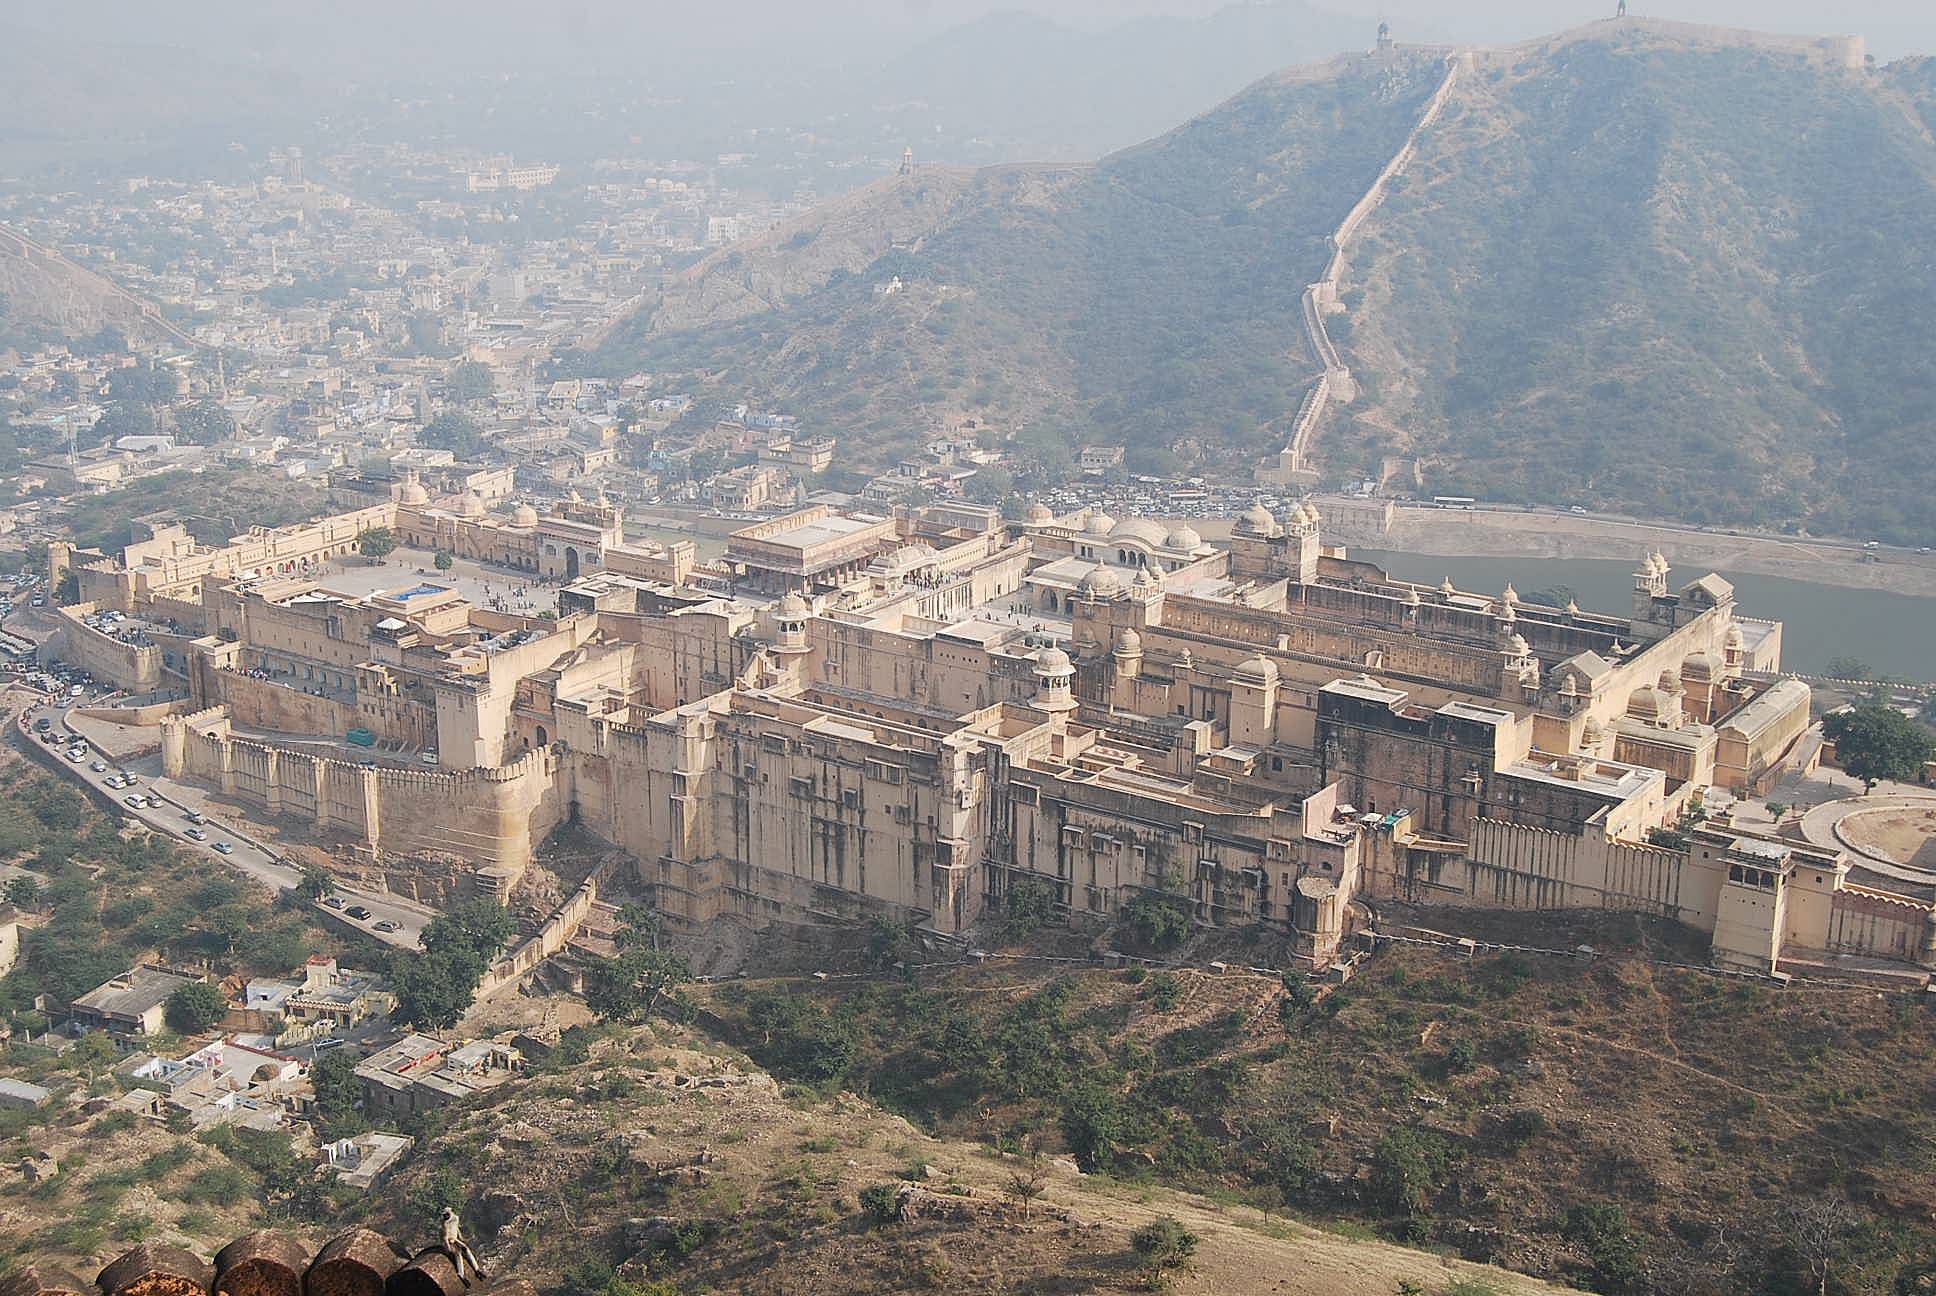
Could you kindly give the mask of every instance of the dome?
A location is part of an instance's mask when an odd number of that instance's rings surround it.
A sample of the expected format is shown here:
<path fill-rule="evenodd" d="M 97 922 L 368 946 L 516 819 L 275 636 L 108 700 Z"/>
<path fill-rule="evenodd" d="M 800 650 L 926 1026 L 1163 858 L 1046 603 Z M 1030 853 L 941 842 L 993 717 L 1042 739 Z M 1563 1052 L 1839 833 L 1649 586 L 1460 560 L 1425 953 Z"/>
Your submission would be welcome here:
<path fill-rule="evenodd" d="M 1508 581 L 1501 595 L 1501 602 L 1508 606 L 1516 606 L 1520 601 L 1514 586 Z"/>
<path fill-rule="evenodd" d="M 1146 592 L 1160 589 L 1164 586 L 1161 575 L 1148 564 L 1144 564 L 1138 572 L 1133 581 L 1133 589 Z"/>
<path fill-rule="evenodd" d="M 1457 593 L 1456 589 L 1449 575 L 1442 581 L 1439 591 L 1441 595 L 1449 598 Z"/>
<path fill-rule="evenodd" d="M 1120 635 L 1115 652 L 1126 655 L 1140 653 L 1142 649 L 1142 642 L 1140 634 L 1133 628 L 1127 628 Z"/>
<path fill-rule="evenodd" d="M 1116 521 L 1106 513 L 1098 509 L 1089 514 L 1084 523 L 1083 530 L 1085 534 L 1096 536 L 1107 536 Z"/>
<path fill-rule="evenodd" d="M 1421 600 L 1417 587 L 1407 586 L 1404 591 L 1401 600 L 1406 607 L 1416 607 L 1420 605 Z"/>
<path fill-rule="evenodd" d="M 1305 519 L 1309 524 L 1316 525 L 1322 521 L 1321 514 L 1314 504 L 1307 501 L 1304 506 Z"/>
<path fill-rule="evenodd" d="M 1627 714 L 1650 719 L 1660 716 L 1662 708 L 1662 700 L 1657 690 L 1650 686 L 1643 686 L 1632 693 L 1628 699 Z"/>
<path fill-rule="evenodd" d="M 1135 540 L 1152 547 L 1162 546 L 1167 538 L 1167 531 L 1160 525 L 1147 519 L 1133 518 L 1115 522 L 1107 536 L 1113 540 Z"/>
<path fill-rule="evenodd" d="M 1260 654 L 1240 663 L 1234 671 L 1234 677 L 1237 681 L 1261 686 L 1275 683 L 1279 675 L 1278 669 L 1274 663 Z"/>
<path fill-rule="evenodd" d="M 775 607 L 775 614 L 778 619 L 787 620 L 800 620 L 809 617 L 812 612 L 803 597 L 796 592 L 788 592 Z"/>
<path fill-rule="evenodd" d="M 1582 730 L 1582 744 L 1590 748 L 1596 748 L 1604 741 L 1605 731 L 1598 721 L 1589 716 Z"/>
<path fill-rule="evenodd" d="M 1738 624 L 1731 623 L 1724 641 L 1724 648 L 1729 651 L 1739 651 L 1745 648 L 1744 637 Z"/>
<path fill-rule="evenodd" d="M 486 513 L 486 507 L 480 496 L 474 490 L 466 493 L 458 500 L 457 512 L 460 517 L 473 520 L 483 518 Z"/>
<path fill-rule="evenodd" d="M 1276 519 L 1261 502 L 1255 504 L 1238 519 L 1236 530 L 1244 533 L 1268 537 L 1276 528 Z"/>
<path fill-rule="evenodd" d="M 1575 617 L 1579 615 L 1581 611 L 1575 599 L 1570 598 L 1564 610 L 1565 615 L 1569 617 Z"/>
<path fill-rule="evenodd" d="M 1721 675 L 1725 665 L 1715 653 L 1703 651 L 1690 654 L 1684 661 L 1682 668 L 1683 674 L 1700 682 L 1711 682 Z"/>
<path fill-rule="evenodd" d="M 1025 520 L 1028 524 L 1037 525 L 1053 521 L 1054 513 L 1044 505 L 1036 503 L 1029 506 L 1025 514 Z"/>
<path fill-rule="evenodd" d="M 1515 657 L 1523 657 L 1531 654 L 1530 646 L 1522 635 L 1515 633 L 1509 639 L 1506 650 L 1509 654 Z"/>
<path fill-rule="evenodd" d="M 1185 524 L 1170 531 L 1165 541 L 1165 547 L 1175 551 L 1192 552 L 1203 544 L 1202 538 L 1195 530 Z"/>
<path fill-rule="evenodd" d="M 1072 661 L 1066 652 L 1058 647 L 1051 646 L 1040 650 L 1035 657 L 1036 665 L 1035 674 L 1046 678 L 1050 677 L 1073 674 L 1074 669 Z"/>
<path fill-rule="evenodd" d="M 1648 562 L 1650 571 L 1657 575 L 1666 575 L 1669 570 L 1669 565 L 1663 554 L 1657 548 L 1649 557 Z"/>
<path fill-rule="evenodd" d="M 413 476 L 404 483 L 400 490 L 398 498 L 400 503 L 406 505 L 422 505 L 428 502 L 429 497 L 428 490 Z"/>
<path fill-rule="evenodd" d="M 1112 598 L 1122 592 L 1122 583 L 1115 573 L 1107 567 L 1098 566 L 1083 575 L 1077 583 L 1076 592 L 1083 597 L 1094 599 Z"/>
<path fill-rule="evenodd" d="M 1663 668 L 1658 678 L 1657 689 L 1664 696 L 1670 696 L 1680 693 L 1682 689 L 1679 670 L 1675 668 Z"/>
<path fill-rule="evenodd" d="M 1313 520 L 1313 513 L 1308 503 L 1300 502 L 1293 510 L 1291 518 L 1292 525 L 1307 525 Z"/>
<path fill-rule="evenodd" d="M 536 509 L 528 503 L 520 503 L 512 512 L 512 525 L 520 527 L 533 527 L 539 524 L 539 515 Z"/>

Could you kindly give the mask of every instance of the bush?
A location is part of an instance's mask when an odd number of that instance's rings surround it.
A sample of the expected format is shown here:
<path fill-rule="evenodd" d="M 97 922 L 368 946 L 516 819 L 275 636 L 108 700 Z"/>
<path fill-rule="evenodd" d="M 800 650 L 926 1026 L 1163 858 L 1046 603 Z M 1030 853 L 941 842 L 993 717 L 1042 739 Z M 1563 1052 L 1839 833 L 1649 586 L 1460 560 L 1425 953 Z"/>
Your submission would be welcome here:
<path fill-rule="evenodd" d="M 165 1009 L 166 1024 L 180 1033 L 192 1035 L 207 1031 L 221 1021 L 227 1010 L 226 1002 L 218 989 L 210 983 L 198 981 L 180 987 L 169 996 Z"/>
<path fill-rule="evenodd" d="M 1396 1216 L 1419 1214 L 1425 1210 L 1449 1159 L 1448 1149 L 1441 1137 L 1422 1130 L 1402 1128 L 1390 1131 L 1380 1141 L 1373 1152 L 1371 1185 L 1374 1199 L 1389 1214 Z"/>
<path fill-rule="evenodd" d="M 188 1181 L 183 1190 L 182 1200 L 193 1204 L 232 1205 L 253 1191 L 254 1186 L 247 1175 L 233 1165 L 217 1165 L 207 1167 L 195 1173 Z"/>
<path fill-rule="evenodd" d="M 1145 948 L 1159 951 L 1172 949 L 1183 941 L 1190 929 L 1191 913 L 1184 901 L 1172 896 L 1143 893 L 1130 900 L 1124 907 L 1124 918 L 1134 939 Z"/>
<path fill-rule="evenodd" d="M 1131 1237 L 1132 1248 L 1151 1270 L 1160 1273 L 1186 1264 L 1194 1254 L 1200 1239 L 1173 1217 L 1165 1215 L 1136 1230 Z"/>
<path fill-rule="evenodd" d="M 862 1209 L 877 1223 L 893 1223 L 899 1218 L 897 1199 L 901 1185 L 893 1183 L 878 1183 L 859 1190 L 858 1198 Z"/>
<path fill-rule="evenodd" d="M 1054 921 L 1058 913 L 1054 889 L 1049 883 L 1033 878 L 1021 878 L 1012 881 L 1003 902 L 1002 936 L 1005 940 L 1014 941 L 1021 940 L 1040 928 Z"/>
<path fill-rule="evenodd" d="M 1587 1258 L 1593 1290 L 1615 1296 L 1638 1289 L 1641 1277 L 1639 1246 L 1629 1227 L 1623 1210 L 1618 1204 L 1606 1202 L 1584 1202 L 1570 1207 L 1562 1233 L 1578 1246 Z"/>

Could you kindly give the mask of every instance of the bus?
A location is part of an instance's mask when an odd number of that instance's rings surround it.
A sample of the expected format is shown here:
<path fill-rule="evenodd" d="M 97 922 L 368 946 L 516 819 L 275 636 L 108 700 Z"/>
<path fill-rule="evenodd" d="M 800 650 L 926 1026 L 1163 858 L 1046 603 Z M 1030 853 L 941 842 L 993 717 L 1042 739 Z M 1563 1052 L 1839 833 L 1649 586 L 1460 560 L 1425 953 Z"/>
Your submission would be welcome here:
<path fill-rule="evenodd" d="M 1477 500 L 1472 497 L 1439 495 L 1433 497 L 1433 506 L 1439 508 L 1472 509 Z"/>

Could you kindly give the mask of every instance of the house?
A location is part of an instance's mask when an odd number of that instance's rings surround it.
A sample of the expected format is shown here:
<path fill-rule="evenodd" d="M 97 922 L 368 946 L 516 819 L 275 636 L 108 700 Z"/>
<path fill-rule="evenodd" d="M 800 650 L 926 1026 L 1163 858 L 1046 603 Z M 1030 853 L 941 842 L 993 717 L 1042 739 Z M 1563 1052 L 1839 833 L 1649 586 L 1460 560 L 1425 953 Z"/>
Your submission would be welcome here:
<path fill-rule="evenodd" d="M 363 1085 L 366 1111 L 374 1118 L 404 1116 L 467 1098 L 501 1084 L 523 1070 L 524 1057 L 514 1046 L 482 1040 L 456 1045 L 418 1034 L 410 1034 L 363 1060 L 354 1071 Z"/>
<path fill-rule="evenodd" d="M 100 985 L 74 1001 L 71 1006 L 71 1025 L 76 1033 L 98 1029 L 120 1036 L 156 1034 L 163 1028 L 166 1002 L 175 991 L 192 983 L 192 978 L 157 968 L 144 966 L 135 968 Z"/>
<path fill-rule="evenodd" d="M 312 956 L 305 965 L 303 983 L 281 998 L 279 1006 L 284 1025 L 283 1039 L 306 1039 L 345 1032 L 367 1020 L 389 1013 L 395 1006 L 395 997 L 385 982 L 373 974 L 340 968 L 332 956 Z M 265 1006 L 275 991 L 268 985 L 264 985 Z"/>
<path fill-rule="evenodd" d="M 414 1145 L 414 1139 L 404 1135 L 375 1132 L 369 1132 L 327 1144 L 322 1148 L 324 1163 L 336 1172 L 336 1180 L 350 1188 L 368 1189 Z"/>
<path fill-rule="evenodd" d="M 1121 466 L 1125 459 L 1125 448 L 1121 446 L 1085 446 L 1080 449 L 1078 456 L 1078 466 L 1083 473 L 1102 473 Z"/>
<path fill-rule="evenodd" d="M 32 1110 L 45 1106 L 51 1099 L 51 1092 L 43 1087 L 20 1080 L 0 1078 L 0 1109 L 19 1109 Z"/>

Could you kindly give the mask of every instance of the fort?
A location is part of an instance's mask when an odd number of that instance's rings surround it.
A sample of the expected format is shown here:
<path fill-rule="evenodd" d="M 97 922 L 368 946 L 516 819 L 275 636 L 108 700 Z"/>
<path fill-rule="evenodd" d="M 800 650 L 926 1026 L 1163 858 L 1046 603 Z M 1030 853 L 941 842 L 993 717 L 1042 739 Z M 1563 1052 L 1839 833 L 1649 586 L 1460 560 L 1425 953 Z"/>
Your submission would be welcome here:
<path fill-rule="evenodd" d="M 1186 524 L 1033 508 L 1019 521 L 959 503 L 874 514 L 815 507 L 743 527 L 710 565 L 689 550 L 629 546 L 615 507 L 567 498 L 551 512 L 470 495 L 431 502 L 413 476 L 384 504 L 207 549 L 169 527 L 115 555 L 55 551 L 82 588 L 58 648 L 133 689 L 160 676 L 186 698 L 161 724 L 164 771 L 372 860 L 453 860 L 470 890 L 505 901 L 546 833 L 569 822 L 620 847 L 668 920 L 684 925 L 891 913 L 945 935 L 965 934 L 1021 884 L 1044 889 L 1075 924 L 1107 924 L 1138 896 L 1168 896 L 1206 926 L 1268 926 L 1322 968 L 1381 899 L 1513 909 L 1596 908 L 1666 915 L 1709 934 L 1717 964 L 1764 973 L 1804 954 L 1936 963 L 1931 907 L 1837 855 L 1711 812 L 1729 799 L 1764 797 L 1784 770 L 1811 759 L 1808 685 L 1780 673 L 1781 625 L 1747 615 L 1718 575 L 1679 581 L 1657 550 L 1638 559 L 1630 607 L 1611 613 L 1397 580 L 1325 539 L 1317 508 L 1251 509 L 1214 545 Z M 481 608 L 436 579 L 360 596 L 331 589 L 328 567 L 375 523 L 471 553 L 510 572 L 555 573 L 556 612 L 527 618 Z M 390 754 L 367 762 L 337 744 L 353 728 Z"/>

